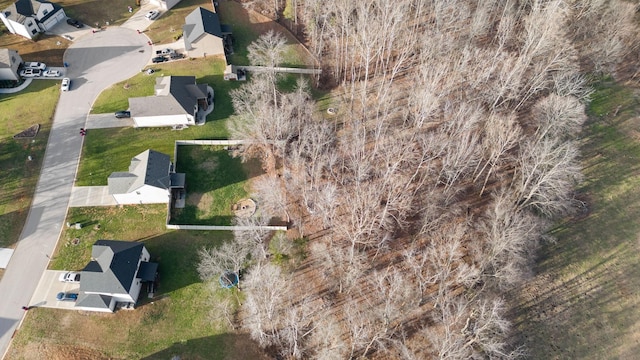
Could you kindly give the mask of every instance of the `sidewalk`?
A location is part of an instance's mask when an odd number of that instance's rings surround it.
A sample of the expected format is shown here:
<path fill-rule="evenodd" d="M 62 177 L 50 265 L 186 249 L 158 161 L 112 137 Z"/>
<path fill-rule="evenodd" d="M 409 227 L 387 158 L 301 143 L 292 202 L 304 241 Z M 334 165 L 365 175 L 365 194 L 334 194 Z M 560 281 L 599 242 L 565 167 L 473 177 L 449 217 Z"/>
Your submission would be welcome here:
<path fill-rule="evenodd" d="M 28 78 L 26 79 L 25 79 L 24 83 L 19 86 L 15 88 L 0 88 L 0 94 L 6 94 L 15 93 L 20 91 L 28 87 L 33 79 L 32 78 Z"/>

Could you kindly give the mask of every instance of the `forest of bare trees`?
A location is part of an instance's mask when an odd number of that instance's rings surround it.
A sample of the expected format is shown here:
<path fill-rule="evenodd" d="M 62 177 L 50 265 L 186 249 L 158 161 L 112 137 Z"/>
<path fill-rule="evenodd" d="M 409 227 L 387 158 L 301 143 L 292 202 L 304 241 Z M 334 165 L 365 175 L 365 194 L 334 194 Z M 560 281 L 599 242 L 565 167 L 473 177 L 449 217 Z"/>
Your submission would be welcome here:
<path fill-rule="evenodd" d="M 234 244 L 202 250 L 199 270 L 203 279 L 213 279 L 224 270 L 247 271 L 241 282 L 241 306 L 229 322 L 247 331 L 269 354 L 288 359 L 347 359 L 354 358 L 441 359 L 518 358 L 527 351 L 508 340 L 511 325 L 504 315 L 509 303 L 504 291 L 528 276 L 538 244 L 553 219 L 572 213 L 580 204 L 573 189 L 582 180 L 577 141 L 586 118 L 585 107 L 590 95 L 588 76 L 599 73 L 615 74 L 618 65 L 633 49 L 635 6 L 622 0 L 478 0 L 318 1 L 254 1 L 277 12 L 289 7 L 304 26 L 307 45 L 324 70 L 319 86 L 330 87 L 336 115 L 321 114 L 310 95 L 308 82 L 299 80 L 293 92 L 281 92 L 276 73 L 253 74 L 252 79 L 232 94 L 237 117 L 229 126 L 233 137 L 252 141 L 242 156 L 262 158 L 266 174 L 255 182 L 254 189 L 260 210 L 259 218 L 242 221 L 265 223 L 273 216 L 287 221 L 292 227 L 287 235 L 263 232 L 237 233 Z M 249 60 L 258 65 L 276 65 L 281 62 L 284 38 L 278 33 L 267 33 L 249 47 Z M 305 254 L 296 261 L 283 261 L 276 253 L 292 256 L 296 245 Z"/>

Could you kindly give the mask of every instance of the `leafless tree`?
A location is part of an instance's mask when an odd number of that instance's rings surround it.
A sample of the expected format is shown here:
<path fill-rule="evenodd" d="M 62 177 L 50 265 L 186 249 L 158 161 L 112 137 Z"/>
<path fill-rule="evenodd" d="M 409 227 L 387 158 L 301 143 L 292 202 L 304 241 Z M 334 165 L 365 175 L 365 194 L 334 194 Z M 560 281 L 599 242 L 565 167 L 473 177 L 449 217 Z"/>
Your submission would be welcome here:
<path fill-rule="evenodd" d="M 281 270 L 278 266 L 268 263 L 258 262 L 246 276 L 244 293 L 245 291 L 246 296 L 243 306 L 246 314 L 243 319 L 243 326 L 250 331 L 251 337 L 264 347 L 281 342 L 279 330 L 286 312 L 287 308 L 285 300 L 291 283 L 284 276 Z"/>
<path fill-rule="evenodd" d="M 227 271 L 238 273 L 243 267 L 251 250 L 247 243 L 229 241 L 224 243 L 218 247 L 210 248 L 201 248 L 198 252 L 200 260 L 198 264 L 197 269 L 201 279 L 205 281 L 219 277 Z"/>
<path fill-rule="evenodd" d="M 522 143 L 518 158 L 518 170 L 515 175 L 513 184 L 520 208 L 533 208 L 547 216 L 551 216 L 566 212 L 571 208 L 573 200 L 571 190 L 582 178 L 581 170 L 577 160 L 578 154 L 577 145 L 573 142 L 562 142 L 557 139 L 545 138 L 539 141 L 526 140 Z"/>

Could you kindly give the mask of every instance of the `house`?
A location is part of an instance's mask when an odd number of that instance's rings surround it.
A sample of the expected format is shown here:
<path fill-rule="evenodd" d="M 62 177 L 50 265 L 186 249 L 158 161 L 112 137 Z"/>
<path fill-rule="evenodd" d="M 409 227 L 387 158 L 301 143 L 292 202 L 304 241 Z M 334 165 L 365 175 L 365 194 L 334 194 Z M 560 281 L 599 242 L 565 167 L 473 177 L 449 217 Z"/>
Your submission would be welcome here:
<path fill-rule="evenodd" d="M 118 204 L 142 204 L 169 203 L 172 189 L 183 189 L 185 181 L 185 174 L 181 173 L 175 173 L 169 156 L 152 150 L 146 150 L 133 158 L 129 167 L 129 172 L 115 172 L 110 175 L 108 179 L 108 188 L 109 192 L 114 198 Z"/>
<path fill-rule="evenodd" d="M 227 49 L 227 53 L 231 53 L 230 39 L 231 31 L 229 26 L 225 25 L 221 25 L 218 14 L 205 9 L 199 6 L 185 18 L 185 25 L 183 25 L 183 36 L 185 49 L 190 57 L 204 57 L 208 55 L 214 56 L 217 55 L 225 55 L 225 48 Z"/>
<path fill-rule="evenodd" d="M 22 61 L 20 56 L 17 51 L 9 49 L 0 49 L 0 80 L 10 80 L 15 81 L 19 80 L 19 76 L 18 69 Z"/>
<path fill-rule="evenodd" d="M 91 260 L 81 272 L 79 294 L 74 308 L 78 310 L 105 312 L 113 312 L 119 302 L 129 308 L 133 307 L 138 299 L 143 283 L 155 281 L 157 272 L 158 264 L 150 262 L 150 255 L 143 243 L 111 240 L 98 240 L 92 248 Z"/>
<path fill-rule="evenodd" d="M 29 39 L 32 39 L 39 33 L 47 31 L 54 27 L 57 23 L 66 19 L 66 15 L 62 7 L 57 4 L 42 0 L 19 0 L 0 12 L 0 17 L 6 27 L 11 33 L 20 35 Z"/>
<path fill-rule="evenodd" d="M 211 97 L 206 84 L 196 84 L 195 76 L 169 76 L 156 78 L 155 95 L 146 97 L 129 98 L 129 109 L 133 118 L 135 127 L 159 127 L 163 126 L 184 127 L 197 124 L 204 124 L 206 116 L 198 116 L 199 111 L 206 111 L 209 106 L 208 101 Z"/>
<path fill-rule="evenodd" d="M 165 11 L 170 9 L 180 2 L 180 0 L 151 0 L 150 3 L 160 8 L 160 9 Z"/>

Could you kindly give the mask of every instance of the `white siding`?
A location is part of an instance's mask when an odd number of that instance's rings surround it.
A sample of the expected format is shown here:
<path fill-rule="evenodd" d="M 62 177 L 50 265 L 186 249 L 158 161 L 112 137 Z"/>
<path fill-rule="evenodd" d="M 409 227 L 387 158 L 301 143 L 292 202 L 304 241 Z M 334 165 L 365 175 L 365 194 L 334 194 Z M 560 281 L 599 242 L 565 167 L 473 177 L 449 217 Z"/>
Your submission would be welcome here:
<path fill-rule="evenodd" d="M 0 80 L 18 80 L 18 76 L 16 74 L 13 70 L 14 69 L 4 68 L 2 69 L 0 69 Z"/>
<path fill-rule="evenodd" d="M 133 117 L 134 123 L 134 127 L 158 127 L 180 125 L 195 125 L 194 121 L 193 116 L 185 114 L 179 115 L 155 116 Z"/>
<path fill-rule="evenodd" d="M 41 24 L 42 27 L 44 31 L 48 31 L 49 30 L 63 20 L 66 19 L 66 15 L 63 9 L 61 9 L 55 14 L 57 15 L 52 16 L 45 22 Z"/>
<path fill-rule="evenodd" d="M 170 191 L 165 189 L 158 188 L 153 186 L 146 185 L 130 193 L 124 194 L 113 194 L 114 198 L 118 204 L 149 204 L 168 203 L 169 201 Z"/>

